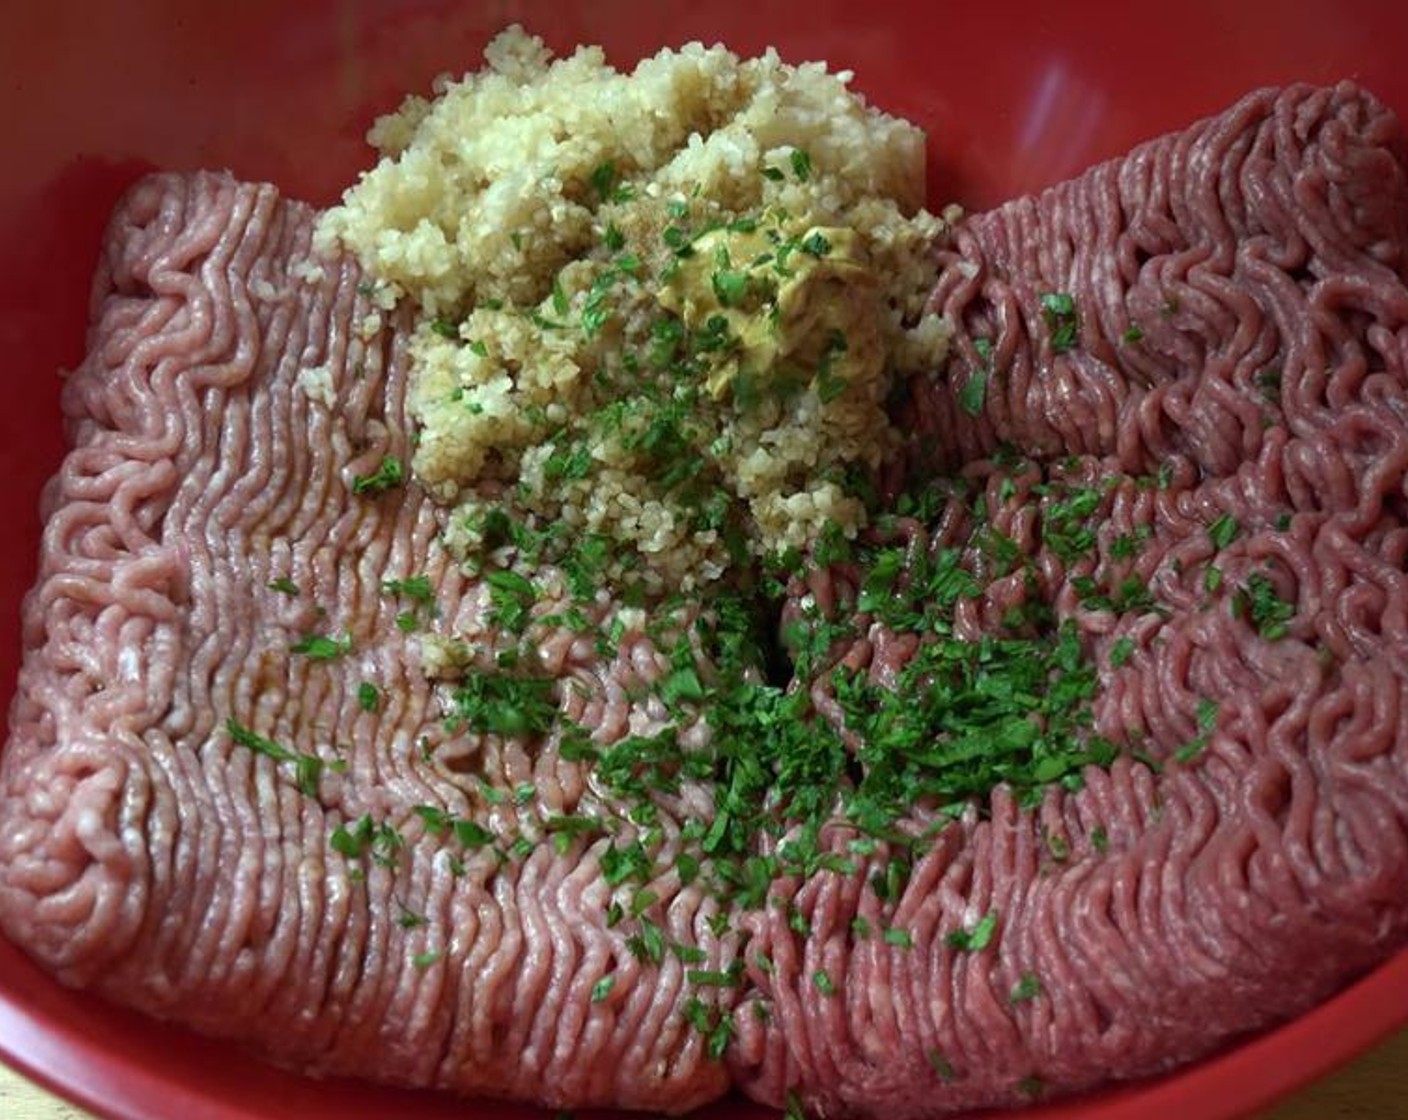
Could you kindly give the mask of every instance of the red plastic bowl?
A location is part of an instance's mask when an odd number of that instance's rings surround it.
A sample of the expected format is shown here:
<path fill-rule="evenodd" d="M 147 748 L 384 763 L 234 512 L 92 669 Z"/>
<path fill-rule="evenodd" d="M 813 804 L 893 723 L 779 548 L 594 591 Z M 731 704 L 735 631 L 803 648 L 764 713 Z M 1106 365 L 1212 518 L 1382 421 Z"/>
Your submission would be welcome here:
<path fill-rule="evenodd" d="M 857 72 L 856 86 L 881 106 L 929 129 L 932 199 L 977 208 L 1058 180 L 1139 141 L 1219 109 L 1253 86 L 1354 77 L 1408 116 L 1408 3 L 1295 0 L 1180 0 L 1176 3 L 894 3 L 850 0 L 493 2 L 414 0 L 380 4 L 347 0 L 111 3 L 50 0 L 7 13 L 0 45 L 0 133 L 8 150 L 0 182 L 0 338 L 7 398 L 0 410 L 0 522 L 0 704 L 9 703 L 18 659 L 18 608 L 38 554 L 38 492 L 62 454 L 56 369 L 81 359 L 89 278 L 107 213 L 123 189 L 146 168 L 230 167 L 241 177 L 272 180 L 290 194 L 326 204 L 370 158 L 361 138 L 372 117 L 442 72 L 471 68 L 490 34 L 517 18 L 561 51 L 578 42 L 600 42 L 618 64 L 697 37 L 752 53 L 774 44 L 791 60 L 822 58 Z M 0 939 L 0 1056 L 77 1102 L 114 1118 L 199 1120 L 529 1117 L 531 1110 L 288 1076 L 233 1049 L 144 1019 L 61 988 Z M 1408 1020 L 1407 951 L 1330 1002 L 1287 1026 L 1168 1078 L 1022 1113 L 1025 1120 L 1226 1120 L 1255 1109 L 1346 1061 Z M 746 1109 L 731 1101 L 709 1112 L 737 1117 Z"/>

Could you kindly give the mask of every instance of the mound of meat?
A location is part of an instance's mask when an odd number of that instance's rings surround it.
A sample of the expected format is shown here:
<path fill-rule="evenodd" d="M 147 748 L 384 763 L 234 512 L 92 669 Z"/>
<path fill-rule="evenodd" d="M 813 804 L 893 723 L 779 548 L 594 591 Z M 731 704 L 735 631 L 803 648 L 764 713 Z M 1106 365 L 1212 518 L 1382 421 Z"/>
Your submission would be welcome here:
<path fill-rule="evenodd" d="M 934 303 L 958 328 L 948 377 L 913 385 L 906 408 L 916 465 L 985 486 L 990 524 L 1032 561 L 1021 580 L 968 557 L 985 588 L 955 619 L 958 636 L 980 638 L 1025 599 L 1075 621 L 1102 674 L 1095 730 L 1127 750 L 1115 764 L 1026 808 L 1006 792 L 939 831 L 899 890 L 878 892 L 892 855 L 882 843 L 857 856 L 858 871 L 774 882 L 767 908 L 733 914 L 672 865 L 683 819 L 713 813 L 710 787 L 688 781 L 661 806 L 662 855 L 646 901 L 671 951 L 643 954 L 612 907 L 611 837 L 552 831 L 566 814 L 607 815 L 602 788 L 556 733 L 530 738 L 466 734 L 445 721 L 445 694 L 420 668 L 423 634 L 482 625 L 490 592 L 440 551 L 441 510 L 384 468 L 408 457 L 404 331 L 376 310 L 355 266 L 311 253 L 312 211 L 224 176 L 157 176 L 139 183 L 115 214 L 95 291 L 90 353 L 63 396 L 73 449 L 47 493 L 40 578 L 25 607 L 25 657 L 0 776 L 0 926 L 64 982 L 259 1048 L 296 1067 L 545 1103 L 687 1110 L 735 1086 L 772 1105 L 795 1099 L 819 1114 L 912 1117 L 1021 1101 L 1166 1069 L 1307 1008 L 1408 941 L 1408 186 L 1397 122 L 1366 93 L 1347 87 L 1254 93 L 1228 112 L 1038 196 L 965 221 L 944 248 Z M 638 632 L 607 653 L 565 628 L 538 649 L 562 707 L 602 745 L 641 731 L 640 686 L 669 671 L 668 657 Z M 1065 460 L 1102 494 L 1089 555 L 1058 549 L 1035 528 L 1042 494 L 1006 446 L 1035 461 Z M 925 639 L 873 625 L 845 661 L 888 682 Z M 915 548 L 974 548 L 970 512 L 954 504 L 912 532 Z M 807 577 L 815 601 L 846 604 L 865 574 L 839 566 Z M 468 820 L 544 841 L 502 853 L 480 843 Z M 1133 577 L 1150 593 L 1134 603 L 1089 594 Z M 828 684 L 804 680 L 825 712 Z"/>

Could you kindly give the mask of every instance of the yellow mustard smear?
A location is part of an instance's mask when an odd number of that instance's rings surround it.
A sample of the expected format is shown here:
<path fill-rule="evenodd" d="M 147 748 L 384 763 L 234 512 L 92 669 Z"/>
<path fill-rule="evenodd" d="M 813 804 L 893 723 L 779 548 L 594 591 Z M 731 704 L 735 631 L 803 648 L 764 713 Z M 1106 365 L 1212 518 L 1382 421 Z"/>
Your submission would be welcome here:
<path fill-rule="evenodd" d="M 880 376 L 885 362 L 882 290 L 860 238 L 848 227 L 813 226 L 790 238 L 775 221 L 721 227 L 699 237 L 656 295 L 662 307 L 677 314 L 691 330 L 700 330 L 721 316 L 734 343 L 709 372 L 705 389 L 717 401 L 749 384 L 781 378 L 813 382 L 823 399 L 842 394 L 849 385 L 865 383 Z"/>

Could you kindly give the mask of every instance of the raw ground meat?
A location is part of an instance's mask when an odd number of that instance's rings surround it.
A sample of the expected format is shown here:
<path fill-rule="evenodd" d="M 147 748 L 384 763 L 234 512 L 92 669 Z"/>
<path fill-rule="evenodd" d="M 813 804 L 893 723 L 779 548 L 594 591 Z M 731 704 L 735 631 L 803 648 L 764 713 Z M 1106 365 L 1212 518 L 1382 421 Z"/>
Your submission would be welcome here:
<path fill-rule="evenodd" d="M 632 827 L 497 854 L 441 822 L 476 821 L 500 836 L 542 837 L 563 816 L 622 817 L 555 732 L 535 742 L 447 730 L 444 690 L 420 671 L 422 634 L 483 627 L 489 593 L 437 547 L 443 514 L 414 484 L 354 493 L 389 457 L 407 458 L 405 320 L 377 312 L 354 264 L 313 257 L 311 210 L 223 175 L 153 176 L 135 187 L 114 216 L 95 288 L 89 356 L 63 393 L 72 450 L 46 493 L 40 579 L 25 605 L 25 656 L 0 775 L 0 927 L 64 982 L 255 1047 L 296 1068 L 569 1106 L 687 1110 L 736 1086 L 773 1105 L 794 1098 L 820 1114 L 913 1117 L 1027 1100 L 1166 1069 L 1307 1008 L 1408 941 L 1408 189 L 1398 124 L 1373 98 L 1350 86 L 1255 92 L 1227 112 L 1042 194 L 966 220 L 944 247 L 934 302 L 959 328 L 947 377 L 914 382 L 904 407 L 920 469 L 962 477 L 985 494 L 991 521 L 1029 561 L 1030 580 L 986 571 L 968 506 L 953 499 L 933 523 L 907 527 L 916 548 L 962 548 L 984 588 L 954 619 L 960 637 L 992 632 L 1015 603 L 1038 599 L 1075 624 L 1102 673 L 1094 726 L 1127 753 L 1076 791 L 1051 787 L 1034 809 L 1003 791 L 940 831 L 894 899 L 868 886 L 893 855 L 881 843 L 857 870 L 775 882 L 768 908 L 733 913 L 677 870 L 681 821 L 713 814 L 712 789 L 689 780 L 661 804 L 662 847 L 647 914 L 677 947 L 658 962 L 633 950 L 601 859 Z M 670 665 L 645 633 L 627 633 L 610 655 L 563 628 L 538 643 L 564 712 L 607 745 L 660 720 L 638 693 Z M 1042 535 L 1041 465 L 1072 459 L 1063 471 L 1103 491 L 1090 556 L 1063 558 Z M 922 639 L 871 626 L 846 662 L 891 681 Z M 844 566 L 812 572 L 795 592 L 827 604 L 849 603 L 865 574 Z M 1296 609 L 1280 634 L 1258 624 L 1244 597 L 1258 579 Z M 720 1061 L 690 1022 L 693 999 L 735 1024 Z M 1119 610 L 1081 590 L 1136 576 L 1151 600 Z M 998 917 L 989 944 L 967 952 L 951 942 L 990 912 Z M 290 651 L 311 632 L 345 644 L 325 660 Z M 743 968 L 740 985 L 699 987 L 687 974 Z M 431 579 L 433 607 L 396 588 L 417 574 Z M 981 416 L 964 412 L 964 385 L 985 378 Z M 1076 328 L 1047 306 L 1048 293 L 1070 294 Z M 362 837 L 351 855 L 329 845 L 337 828 Z M 828 680 L 801 681 L 828 712 Z M 841 851 L 855 833 L 838 823 L 826 840 Z M 861 937 L 854 919 L 907 938 Z"/>

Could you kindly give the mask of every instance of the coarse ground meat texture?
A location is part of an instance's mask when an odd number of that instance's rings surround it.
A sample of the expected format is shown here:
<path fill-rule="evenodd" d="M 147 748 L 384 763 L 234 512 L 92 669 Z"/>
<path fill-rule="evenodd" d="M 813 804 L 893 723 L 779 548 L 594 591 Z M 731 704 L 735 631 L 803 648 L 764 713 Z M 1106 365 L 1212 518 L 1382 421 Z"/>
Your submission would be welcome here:
<path fill-rule="evenodd" d="M 294 1067 L 548 1103 L 686 1110 L 736 1086 L 773 1105 L 794 1098 L 819 1114 L 915 1117 L 1031 1099 L 1168 1068 L 1307 1008 L 1402 945 L 1408 935 L 1408 575 L 1408 290 L 1404 286 L 1408 192 L 1397 124 L 1368 94 L 1345 87 L 1254 93 L 1227 113 L 1040 195 L 967 220 L 945 247 L 934 303 L 958 329 L 947 379 L 915 382 L 904 412 L 927 468 L 967 481 L 1025 560 L 1017 574 L 992 568 L 969 502 L 952 497 L 931 522 L 894 527 L 915 548 L 960 548 L 984 590 L 956 611 L 958 637 L 997 632 L 1014 604 L 1037 599 L 1076 624 L 1102 675 L 1094 725 L 1127 753 L 1029 808 L 1003 790 L 943 828 L 891 898 L 873 889 L 893 855 L 884 844 L 855 858 L 857 871 L 775 882 L 769 907 L 716 922 L 720 904 L 671 868 L 682 818 L 712 815 L 712 790 L 686 781 L 661 810 L 665 846 L 649 912 L 676 946 L 657 964 L 630 951 L 627 923 L 609 924 L 604 837 L 571 835 L 498 856 L 442 821 L 479 822 L 499 835 L 539 836 L 564 813 L 617 818 L 585 764 L 564 758 L 556 732 L 532 742 L 446 730 L 442 691 L 419 668 L 419 632 L 482 627 L 488 591 L 450 565 L 436 542 L 442 515 L 414 484 L 353 492 L 390 458 L 407 458 L 405 320 L 378 323 L 354 265 L 311 253 L 312 211 L 224 176 L 153 176 L 117 210 L 96 285 L 90 353 L 63 396 L 73 450 L 46 494 L 41 576 L 25 607 L 25 657 L 0 776 L 0 925 L 66 983 L 255 1046 Z M 555 701 L 604 745 L 660 720 L 638 688 L 669 668 L 645 633 L 626 633 L 611 656 L 564 630 L 538 642 Z M 1100 488 L 1090 555 L 1058 554 L 1048 539 L 1052 472 Z M 925 638 L 866 625 L 843 659 L 881 683 L 892 680 Z M 799 579 L 789 610 L 845 611 L 865 573 L 843 564 Z M 734 1033 L 719 1061 L 687 1019 L 694 997 L 733 1014 Z M 1246 604 L 1258 579 L 1295 612 L 1272 630 Z M 1069 293 L 1079 326 L 1067 350 L 1040 297 Z M 1089 596 L 1134 574 L 1150 594 L 1135 607 Z M 959 393 L 978 370 L 987 378 L 981 417 L 967 417 Z M 738 987 L 691 986 L 686 968 L 723 973 L 744 966 Z M 335 643 L 326 659 L 290 652 L 309 633 Z M 429 576 L 434 604 L 407 597 L 404 580 Z M 835 711 L 825 675 L 808 682 L 821 713 Z M 360 838 L 352 855 L 329 846 L 336 828 Z M 855 834 L 838 823 L 825 840 L 842 852 Z M 989 914 L 986 943 L 955 946 Z"/>
<path fill-rule="evenodd" d="M 1227 112 L 1041 194 L 965 220 L 946 249 L 934 301 L 956 325 L 948 380 L 914 383 L 908 421 L 929 468 L 965 479 L 984 498 L 990 521 L 974 530 L 971 504 L 950 499 L 930 527 L 902 526 L 921 548 L 963 547 L 967 568 L 990 576 L 983 594 L 956 611 L 955 634 L 975 640 L 1001 630 L 1008 611 L 1034 599 L 1077 623 L 1101 670 L 1094 728 L 1129 752 L 1075 793 L 1053 787 L 1031 811 L 997 790 L 985 816 L 955 823 L 917 864 L 897 904 L 882 904 L 861 880 L 823 874 L 782 891 L 812 930 L 798 939 L 784 909 L 753 917 L 751 953 L 769 952 L 773 971 L 749 976 L 769 1018 L 742 1013 L 732 1068 L 745 1089 L 776 1103 L 790 1088 L 819 1113 L 912 1116 L 1021 1100 L 1165 1070 L 1307 1008 L 1403 945 L 1408 933 L 1408 505 L 1408 257 L 1408 195 L 1398 121 L 1363 90 L 1347 86 L 1254 92 Z M 1095 487 L 1090 553 L 1065 557 L 1041 532 L 1068 489 L 1040 489 L 1054 477 Z M 860 621 L 844 664 L 890 682 L 926 639 Z M 797 593 L 843 616 L 866 575 L 843 566 L 811 576 Z M 999 926 L 984 952 L 955 951 L 946 938 L 993 913 Z M 1006 536 L 1026 562 L 1005 576 L 981 545 L 989 532 Z M 1043 295 L 1071 295 L 1079 330 L 1072 341 L 1054 337 L 1072 317 L 1043 314 Z M 907 929 L 913 948 L 853 936 L 857 915 L 874 928 Z M 959 403 L 963 386 L 975 375 L 988 377 L 982 415 L 971 418 Z M 1259 584 L 1291 617 L 1258 618 L 1249 590 Z M 1128 608 L 1111 601 L 1130 578 L 1149 595 Z M 823 968 L 843 996 L 828 999 L 812 981 Z M 813 684 L 822 711 L 836 708 L 824 678 Z"/>
<path fill-rule="evenodd" d="M 604 921 L 608 895 L 594 847 L 578 841 L 563 855 L 546 843 L 501 869 L 489 851 L 459 850 L 412 809 L 423 805 L 512 834 L 526 817 L 592 809 L 578 766 L 559 762 L 554 745 L 446 736 L 439 699 L 416 663 L 416 638 L 395 624 L 415 601 L 386 591 L 385 582 L 428 576 L 439 615 L 463 631 L 484 608 L 482 587 L 459 577 L 436 546 L 437 510 L 414 486 L 354 495 L 354 481 L 407 451 L 405 330 L 363 331 L 373 309 L 351 261 L 319 261 L 310 251 L 314 211 L 224 176 L 150 177 L 116 211 L 98 278 L 90 356 L 66 385 L 63 405 L 74 447 L 47 493 L 41 577 L 25 608 L 27 656 L 13 709 L 0 798 L 0 912 L 6 933 L 65 981 L 213 1034 L 247 1040 L 287 1066 L 564 1105 L 595 1103 L 681 1111 L 722 1093 L 728 1077 L 681 1015 L 684 965 L 673 956 L 647 972 Z M 603 664 L 563 632 L 541 644 L 545 670 L 582 685 L 566 707 L 605 738 L 623 734 L 626 687 L 656 671 L 640 636 L 625 636 L 615 661 Z M 652 885 L 667 935 L 704 951 L 699 968 L 721 968 L 726 947 L 705 925 L 716 904 L 668 874 Z M 297 769 L 232 742 L 226 720 L 324 764 L 312 797 L 300 791 Z M 370 843 L 371 858 L 349 859 L 329 848 L 332 830 L 368 816 L 400 839 Z M 350 653 L 325 661 L 289 652 L 309 632 L 350 641 Z M 378 689 L 377 711 L 366 711 L 357 694 L 363 681 Z M 527 783 L 535 794 L 529 806 L 503 795 Z M 596 983 L 614 975 L 608 998 L 591 1000 Z"/>

